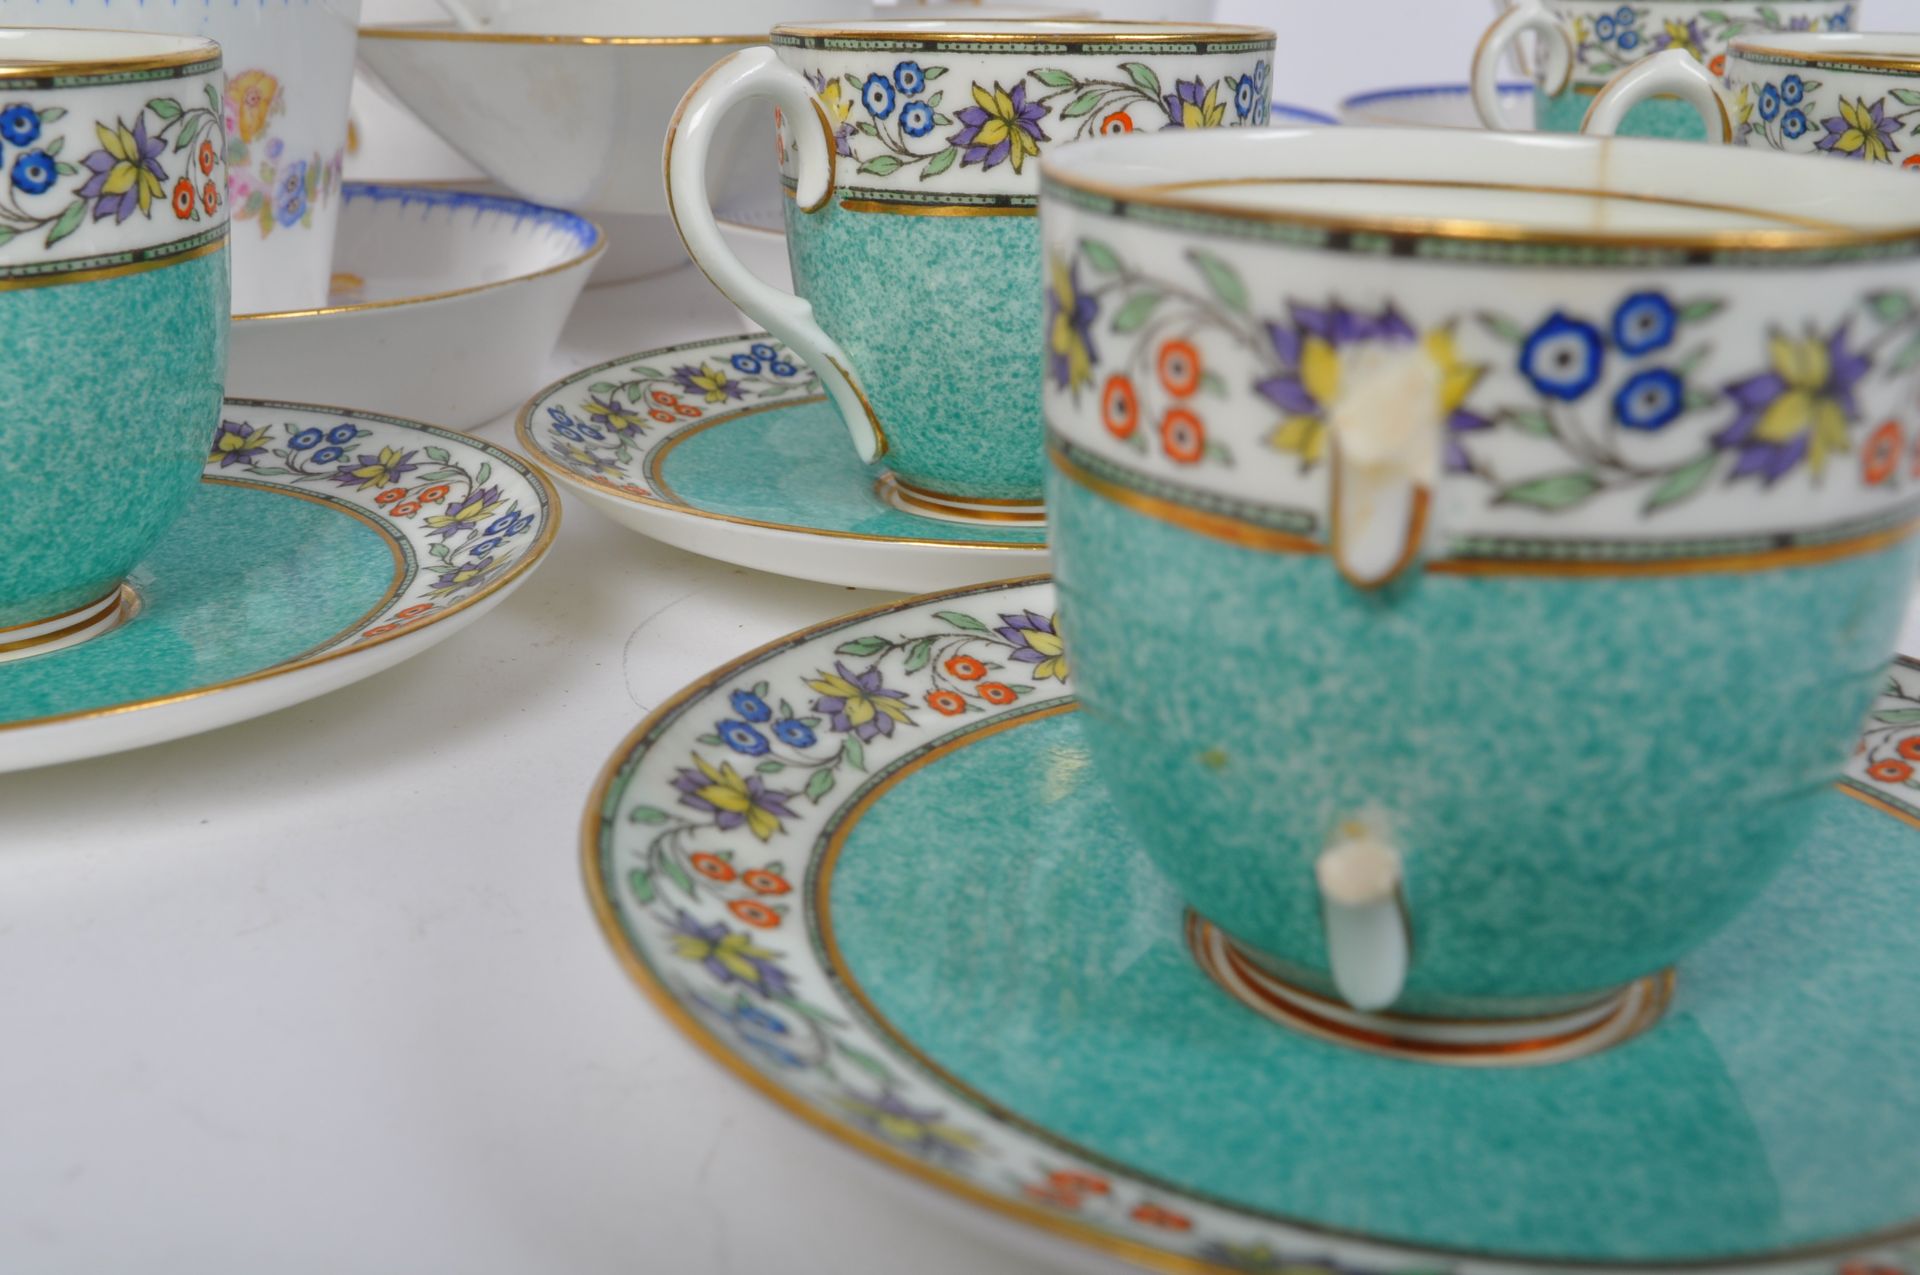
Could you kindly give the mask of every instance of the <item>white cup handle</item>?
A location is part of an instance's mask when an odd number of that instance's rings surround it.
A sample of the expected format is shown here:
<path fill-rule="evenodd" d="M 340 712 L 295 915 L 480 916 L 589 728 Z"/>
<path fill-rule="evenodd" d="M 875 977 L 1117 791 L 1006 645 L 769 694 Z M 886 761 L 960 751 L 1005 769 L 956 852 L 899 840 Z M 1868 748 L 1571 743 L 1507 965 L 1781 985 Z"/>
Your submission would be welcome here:
<path fill-rule="evenodd" d="M 1593 100 L 1582 124 L 1582 133 L 1615 135 L 1628 112 L 1639 103 L 1662 94 L 1676 95 L 1690 103 L 1700 114 L 1709 139 L 1717 134 L 1722 145 L 1733 142 L 1733 125 L 1724 94 L 1718 82 L 1690 53 L 1681 49 L 1669 49 L 1637 62 L 1615 74 Z"/>
<path fill-rule="evenodd" d="M 1471 87 L 1472 101 L 1484 127 L 1498 131 L 1505 128 L 1499 88 L 1500 67 L 1510 45 L 1529 29 L 1542 35 L 1541 60 L 1537 81 L 1549 95 L 1564 92 L 1571 80 L 1575 50 L 1572 32 L 1565 22 L 1544 8 L 1538 0 L 1521 0 L 1491 23 L 1476 49 L 1472 64 Z"/>
<path fill-rule="evenodd" d="M 797 153 L 797 203 L 802 212 L 813 213 L 828 205 L 834 190 L 835 144 L 826 112 L 803 77 L 780 62 L 770 48 L 743 49 L 717 62 L 684 96 L 667 131 L 664 158 L 669 207 L 687 253 L 721 292 L 811 367 L 839 410 L 862 462 L 871 462 L 886 452 L 885 438 L 843 350 L 818 324 L 807 300 L 763 282 L 740 261 L 725 241 L 708 202 L 706 184 L 708 153 L 718 125 L 734 105 L 748 98 L 771 99 L 793 123 L 793 140 Z M 811 117 L 819 128 L 807 129 L 801 122 Z"/>

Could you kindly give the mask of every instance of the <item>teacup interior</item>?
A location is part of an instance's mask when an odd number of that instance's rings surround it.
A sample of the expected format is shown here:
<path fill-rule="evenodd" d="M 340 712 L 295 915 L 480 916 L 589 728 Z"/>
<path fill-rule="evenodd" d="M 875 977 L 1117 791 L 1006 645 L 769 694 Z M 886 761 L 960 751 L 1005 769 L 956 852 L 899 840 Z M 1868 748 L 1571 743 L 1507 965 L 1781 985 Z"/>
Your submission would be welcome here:
<path fill-rule="evenodd" d="M 1797 32 L 1793 33 L 1769 33 L 1743 37 L 1733 42 L 1736 50 L 1748 49 L 1803 57 L 1811 61 L 1824 58 L 1867 59 L 1907 65 L 1920 64 L 1920 35 L 1907 33 L 1826 33 Z"/>
<path fill-rule="evenodd" d="M 217 46 L 208 39 L 131 31 L 44 27 L 0 28 L 0 77 L 9 72 L 35 72 L 50 67 L 80 63 L 93 64 L 217 54 Z"/>

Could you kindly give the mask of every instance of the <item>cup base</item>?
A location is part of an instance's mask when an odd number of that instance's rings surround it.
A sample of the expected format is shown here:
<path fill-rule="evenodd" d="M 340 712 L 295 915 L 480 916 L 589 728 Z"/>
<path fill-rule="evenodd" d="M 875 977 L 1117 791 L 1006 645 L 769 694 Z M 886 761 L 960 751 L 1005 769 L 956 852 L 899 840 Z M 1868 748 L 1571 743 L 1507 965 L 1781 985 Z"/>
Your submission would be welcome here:
<path fill-rule="evenodd" d="M 1640 1034 L 1659 1020 L 1672 997 L 1674 974 L 1670 969 L 1553 1013 L 1503 1017 L 1432 1017 L 1355 1011 L 1339 1002 L 1281 979 L 1219 928 L 1189 910 L 1185 925 L 1187 945 L 1202 970 L 1232 998 L 1272 1021 L 1323 1040 L 1398 1059 L 1468 1067 L 1526 1067 L 1558 1063 L 1595 1054 Z"/>
<path fill-rule="evenodd" d="M 34 657 L 69 648 L 109 632 L 118 627 L 134 614 L 138 607 L 138 596 L 130 586 L 121 584 L 96 601 L 52 617 L 0 629 L 0 663 Z"/>
<path fill-rule="evenodd" d="M 888 472 L 881 475 L 875 485 L 875 492 L 883 501 L 907 513 L 964 524 L 980 524 L 1040 526 L 1045 524 L 1044 504 L 1040 501 L 1015 501 L 948 495 L 917 487 Z"/>

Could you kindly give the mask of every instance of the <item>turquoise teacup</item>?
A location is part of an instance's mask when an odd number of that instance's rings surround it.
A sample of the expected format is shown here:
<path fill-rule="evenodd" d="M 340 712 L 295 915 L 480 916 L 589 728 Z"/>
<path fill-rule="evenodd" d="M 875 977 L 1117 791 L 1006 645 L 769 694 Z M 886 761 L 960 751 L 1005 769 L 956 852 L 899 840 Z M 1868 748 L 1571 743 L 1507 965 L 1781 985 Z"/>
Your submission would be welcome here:
<path fill-rule="evenodd" d="M 1535 127 L 1546 132 L 1577 133 L 1596 95 L 1616 73 L 1665 50 L 1684 52 L 1719 76 L 1724 73 L 1729 48 L 1734 38 L 1771 32 L 1852 30 L 1857 15 L 1857 0 L 1776 0 L 1772 3 L 1719 3 L 1708 0 L 1519 0 L 1491 25 L 1477 46 L 1472 65 L 1473 100 L 1484 126 L 1494 130 L 1506 127 L 1499 98 L 1498 71 L 1513 42 L 1529 30 L 1538 35 L 1542 65 L 1535 95 Z M 1706 135 L 1699 115 L 1687 101 L 1662 96 L 1637 103 L 1614 133 L 1701 141 Z"/>
<path fill-rule="evenodd" d="M 1064 634 L 1095 764 L 1174 886 L 1233 946 L 1196 938 L 1238 987 L 1332 1032 L 1540 1059 L 1627 1032 L 1659 1008 L 1669 968 L 1756 895 L 1793 849 L 1845 760 L 1891 652 L 1916 562 L 1920 429 L 1920 217 L 1898 170 L 1831 164 L 1818 182 L 1783 181 L 1781 160 L 1750 151 L 1645 141 L 1418 130 L 1267 131 L 1172 144 L 1165 138 L 1099 140 L 1048 159 L 1041 223 L 1055 308 L 1081 317 L 1076 343 L 1046 382 L 1050 526 Z"/>
<path fill-rule="evenodd" d="M 1039 521 L 1043 463 L 1036 384 L 1042 369 L 1028 336 L 1042 322 L 1036 206 L 1039 160 L 1067 143 L 1105 133 L 1170 131 L 1178 135 L 1267 122 L 1273 32 L 1247 27 L 1073 21 L 881 21 L 843 25 L 782 25 L 772 31 L 772 48 L 741 51 L 719 62 L 685 97 L 665 143 L 670 206 L 692 257 L 731 299 L 812 365 L 851 429 L 861 461 L 886 460 L 880 491 L 904 509 L 959 519 Z M 797 296 L 765 285 L 741 264 L 722 239 L 707 201 L 704 170 L 715 126 L 734 104 L 751 97 L 771 98 L 781 110 L 780 155 L 788 185 L 787 244 Z"/>
<path fill-rule="evenodd" d="M 227 205 L 220 49 L 212 40 L 130 32 L 0 28 L 0 326 L 8 353 L 0 365 L 0 399 L 5 415 L 0 467 L 0 659 L 25 658 L 85 640 L 118 624 L 131 603 L 125 579 L 187 506 L 219 422 L 228 329 Z"/>

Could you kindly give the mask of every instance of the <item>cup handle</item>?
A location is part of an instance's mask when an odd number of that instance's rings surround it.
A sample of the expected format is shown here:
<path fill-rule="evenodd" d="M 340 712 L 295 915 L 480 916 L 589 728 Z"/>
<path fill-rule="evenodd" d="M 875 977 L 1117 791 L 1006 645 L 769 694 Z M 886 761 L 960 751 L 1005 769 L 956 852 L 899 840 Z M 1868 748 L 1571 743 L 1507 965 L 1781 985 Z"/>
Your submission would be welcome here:
<path fill-rule="evenodd" d="M 1615 135 L 1629 110 L 1643 101 L 1661 94 L 1675 94 L 1693 105 L 1700 114 L 1709 137 L 1718 134 L 1721 144 L 1731 144 L 1734 134 L 1732 120 L 1723 91 L 1712 75 L 1690 53 L 1681 49 L 1668 49 L 1638 62 L 1616 73 L 1595 97 L 1581 126 L 1584 134 Z"/>
<path fill-rule="evenodd" d="M 1499 89 L 1499 68 L 1508 48 L 1523 33 L 1530 30 L 1542 35 L 1541 61 L 1536 80 L 1550 95 L 1564 92 L 1571 80 L 1575 51 L 1572 33 L 1564 21 L 1545 9 L 1538 0 L 1520 0 L 1490 24 L 1474 53 L 1471 75 L 1471 96 L 1478 116 L 1487 129 L 1504 130 Z"/>
<path fill-rule="evenodd" d="M 835 144 L 826 112 L 803 77 L 783 64 L 769 48 L 752 48 L 733 53 L 714 65 L 682 98 L 667 132 L 663 159 L 670 212 L 689 255 L 721 292 L 813 368 L 846 423 L 861 461 L 873 462 L 886 452 L 884 435 L 843 349 L 817 324 L 809 301 L 764 283 L 739 261 L 722 236 L 705 193 L 708 154 L 718 125 L 734 105 L 748 98 L 770 99 L 793 122 L 798 182 L 795 198 L 802 213 L 816 213 L 830 202 L 834 189 Z M 818 121 L 817 130 L 798 125 L 809 117 Z"/>

